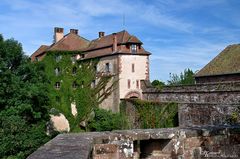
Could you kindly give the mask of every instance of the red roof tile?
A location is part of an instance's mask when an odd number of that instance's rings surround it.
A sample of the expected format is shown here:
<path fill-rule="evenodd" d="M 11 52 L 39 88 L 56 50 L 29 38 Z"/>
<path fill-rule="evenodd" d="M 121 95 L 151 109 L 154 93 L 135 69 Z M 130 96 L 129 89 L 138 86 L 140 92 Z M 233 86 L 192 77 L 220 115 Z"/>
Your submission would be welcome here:
<path fill-rule="evenodd" d="M 86 39 L 78 35 L 73 33 L 70 33 L 66 35 L 60 40 L 56 43 L 52 44 L 48 50 L 47 51 L 59 50 L 64 51 L 70 51 L 81 50 L 85 48 L 89 45 L 89 41 Z"/>
<path fill-rule="evenodd" d="M 32 62 L 33 61 L 34 61 L 36 57 L 46 51 L 49 47 L 50 46 L 45 45 L 41 45 L 30 57 Z"/>

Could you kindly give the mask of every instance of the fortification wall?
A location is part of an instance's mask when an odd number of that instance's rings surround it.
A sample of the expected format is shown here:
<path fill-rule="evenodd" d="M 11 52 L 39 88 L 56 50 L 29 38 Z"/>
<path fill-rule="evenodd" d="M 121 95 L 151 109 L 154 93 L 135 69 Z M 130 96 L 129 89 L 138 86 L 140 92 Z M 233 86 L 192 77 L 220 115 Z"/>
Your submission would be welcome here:
<path fill-rule="evenodd" d="M 165 87 L 161 90 L 154 88 L 146 81 L 142 81 L 143 95 L 143 99 L 145 100 L 159 102 L 174 102 L 178 103 L 179 111 L 179 125 L 181 126 L 212 125 L 231 124 L 232 120 L 239 120 L 240 102 L 240 82 L 229 82 L 219 83 L 205 84 L 201 84 L 182 86 L 169 86 Z"/>

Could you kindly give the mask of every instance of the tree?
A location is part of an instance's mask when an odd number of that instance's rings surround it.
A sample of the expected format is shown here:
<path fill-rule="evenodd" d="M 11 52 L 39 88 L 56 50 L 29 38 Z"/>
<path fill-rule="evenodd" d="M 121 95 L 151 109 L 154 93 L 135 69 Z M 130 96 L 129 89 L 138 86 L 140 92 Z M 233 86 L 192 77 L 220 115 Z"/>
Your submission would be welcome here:
<path fill-rule="evenodd" d="M 163 87 L 164 85 L 165 87 L 165 83 L 161 81 L 157 80 L 154 80 L 154 82 L 153 80 L 151 84 L 153 84 L 151 85 L 157 88 L 162 89 Z"/>
<path fill-rule="evenodd" d="M 24 55 L 21 44 L 13 39 L 4 40 L 0 34 L 0 107 L 0 156 L 4 158 L 25 158 L 37 148 L 50 139 L 45 132 L 45 125 L 48 118 L 48 110 L 47 108 L 49 103 L 48 97 L 46 94 L 47 90 L 45 85 L 46 79 L 43 72 L 43 67 L 40 65 L 34 65 L 27 56 Z"/>
<path fill-rule="evenodd" d="M 89 126 L 88 124 L 88 129 L 91 131 L 107 131 L 118 130 L 127 129 L 129 124 L 125 115 L 118 113 L 114 113 L 110 111 L 102 109 L 97 109 L 99 108 L 95 109 L 95 117 L 91 120 Z"/>
<path fill-rule="evenodd" d="M 195 83 L 194 74 L 192 70 L 188 68 L 189 69 L 185 69 L 183 73 L 181 71 L 180 75 L 175 74 L 171 74 L 170 72 L 170 80 L 168 80 L 168 85 L 184 85 L 193 84 Z"/>

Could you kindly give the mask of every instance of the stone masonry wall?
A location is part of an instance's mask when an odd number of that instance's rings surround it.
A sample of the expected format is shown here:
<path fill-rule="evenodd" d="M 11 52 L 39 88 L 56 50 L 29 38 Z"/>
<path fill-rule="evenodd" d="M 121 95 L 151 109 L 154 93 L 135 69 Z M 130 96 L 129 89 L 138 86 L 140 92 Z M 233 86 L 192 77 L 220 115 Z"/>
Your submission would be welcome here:
<path fill-rule="evenodd" d="M 240 82 L 229 82 L 219 83 L 205 84 L 201 84 L 182 86 L 169 86 L 165 87 L 161 90 L 154 88 L 146 81 L 142 81 L 141 85 L 143 90 L 143 99 L 146 100 L 160 102 L 177 102 L 179 106 L 179 125 L 181 126 L 212 125 L 216 125 L 227 124 L 233 115 L 237 113 L 239 117 L 240 101 Z"/>
<path fill-rule="evenodd" d="M 229 127 L 225 126 L 223 127 L 207 127 L 177 128 L 151 129 L 143 129 L 127 130 L 108 132 L 96 132 L 72 134 L 63 134 L 59 135 L 30 155 L 27 159 L 79 159 L 77 158 L 86 159 L 140 159 L 175 159 L 179 158 L 190 159 L 231 158 L 236 159 L 240 157 L 240 127 Z"/>

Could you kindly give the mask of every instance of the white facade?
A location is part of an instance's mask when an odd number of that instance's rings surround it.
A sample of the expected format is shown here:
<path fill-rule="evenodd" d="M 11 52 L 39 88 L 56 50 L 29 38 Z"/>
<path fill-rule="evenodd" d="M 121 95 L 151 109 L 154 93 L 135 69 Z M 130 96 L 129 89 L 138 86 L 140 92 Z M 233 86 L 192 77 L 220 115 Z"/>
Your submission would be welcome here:
<path fill-rule="evenodd" d="M 121 69 L 121 71 L 119 75 L 120 99 L 124 98 L 128 98 L 133 97 L 141 98 L 141 95 L 142 91 L 140 85 L 140 81 L 148 79 L 148 56 L 136 55 L 120 55 Z M 131 91 L 132 93 L 134 92 L 139 93 L 140 96 L 134 96 L 134 94 L 131 95 Z"/>
<path fill-rule="evenodd" d="M 148 55 L 126 54 L 128 55 L 121 54 L 117 54 L 119 55 L 114 55 L 101 58 L 98 64 L 97 69 L 97 70 L 101 72 L 105 72 L 108 64 L 109 68 L 109 72 L 112 74 L 116 75 L 113 80 L 117 80 L 118 81 L 117 86 L 115 86 L 114 90 L 110 96 L 105 100 L 103 102 L 100 106 L 102 108 L 106 109 L 111 110 L 114 112 L 118 112 L 119 110 L 120 99 L 135 97 L 133 98 L 140 98 L 141 100 L 142 93 L 140 81 L 143 80 L 147 80 L 149 75 L 149 60 Z"/>

